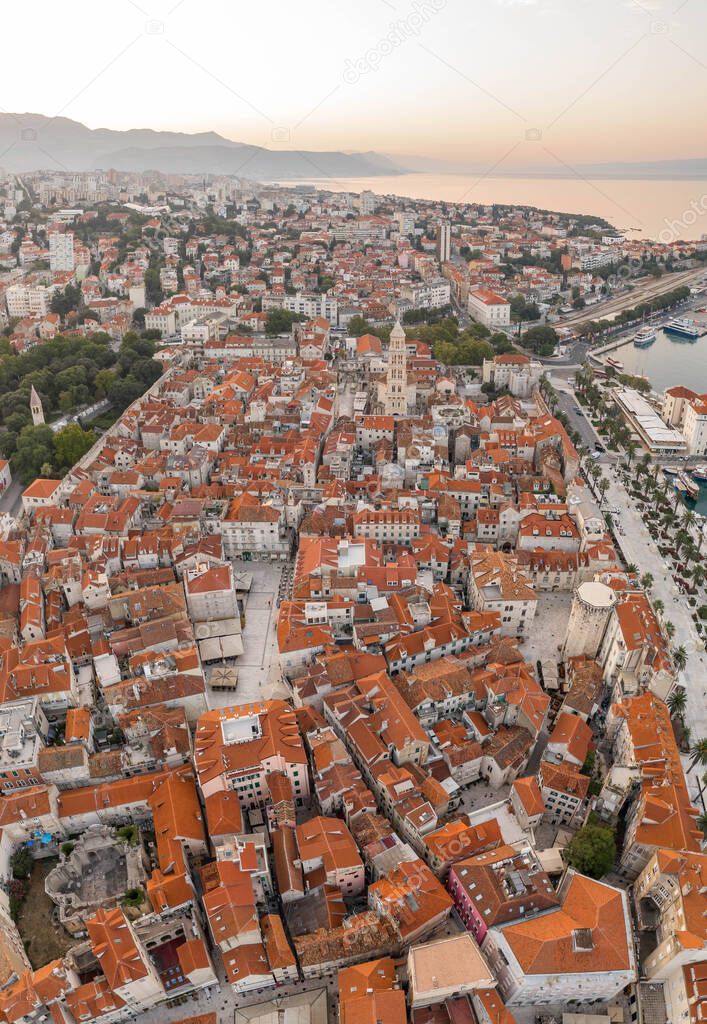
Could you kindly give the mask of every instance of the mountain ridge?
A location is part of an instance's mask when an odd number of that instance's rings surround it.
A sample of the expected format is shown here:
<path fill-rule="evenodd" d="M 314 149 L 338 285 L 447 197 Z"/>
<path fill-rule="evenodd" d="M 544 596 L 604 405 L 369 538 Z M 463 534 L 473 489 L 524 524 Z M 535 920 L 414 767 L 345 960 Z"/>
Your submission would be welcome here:
<path fill-rule="evenodd" d="M 386 156 L 376 153 L 346 153 L 337 151 L 273 150 L 225 138 L 214 131 L 192 133 L 139 129 L 118 130 L 101 128 L 91 129 L 77 121 L 62 117 L 51 118 L 28 112 L 17 114 L 1 112 L 0 119 L 0 164 L 6 171 L 17 172 L 45 169 L 71 171 L 107 170 L 142 171 L 154 170 L 178 174 L 216 173 L 237 175 L 243 167 L 243 176 L 261 180 L 297 178 L 362 177 L 399 174 L 403 170 Z"/>

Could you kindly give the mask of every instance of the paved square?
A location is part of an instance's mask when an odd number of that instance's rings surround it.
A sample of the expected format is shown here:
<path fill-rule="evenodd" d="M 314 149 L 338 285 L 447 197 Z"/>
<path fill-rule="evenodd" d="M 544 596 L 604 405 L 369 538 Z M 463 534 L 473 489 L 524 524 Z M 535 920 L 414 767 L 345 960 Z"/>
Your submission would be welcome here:
<path fill-rule="evenodd" d="M 228 663 L 239 670 L 237 691 L 207 691 L 209 706 L 214 708 L 231 706 L 270 699 L 274 697 L 285 698 L 289 696 L 289 690 L 282 681 L 279 663 L 276 632 L 277 618 L 277 594 L 284 563 L 234 561 L 235 572 L 251 573 L 252 577 L 251 588 L 245 599 L 245 625 L 242 635 L 244 654 Z"/>
<path fill-rule="evenodd" d="M 537 611 L 529 636 L 521 645 L 521 651 L 526 660 L 534 665 L 537 660 L 560 660 L 561 649 L 565 639 L 573 595 L 569 592 L 539 592 Z"/>

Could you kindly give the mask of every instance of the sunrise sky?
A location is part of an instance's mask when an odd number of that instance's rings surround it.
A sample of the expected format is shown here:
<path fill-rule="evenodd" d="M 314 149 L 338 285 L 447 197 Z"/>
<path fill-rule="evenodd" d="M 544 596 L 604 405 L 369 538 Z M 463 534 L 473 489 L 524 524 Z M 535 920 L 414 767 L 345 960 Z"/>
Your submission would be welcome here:
<path fill-rule="evenodd" d="M 270 0 L 262 3 L 227 0 L 71 0 L 42 0 L 5 11 L 4 30 L 13 41 L 4 51 L 2 109 L 71 117 L 92 127 L 215 130 L 232 139 L 277 148 L 369 150 L 501 167 L 505 170 L 549 164 L 707 157 L 702 118 L 707 98 L 707 6 L 703 0 L 361 0 Z"/>

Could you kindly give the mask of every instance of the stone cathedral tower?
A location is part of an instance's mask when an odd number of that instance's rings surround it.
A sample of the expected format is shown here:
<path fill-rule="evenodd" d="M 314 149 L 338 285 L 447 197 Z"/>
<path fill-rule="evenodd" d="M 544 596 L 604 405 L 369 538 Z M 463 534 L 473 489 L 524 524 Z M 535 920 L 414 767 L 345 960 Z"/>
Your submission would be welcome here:
<path fill-rule="evenodd" d="M 45 420 L 42 403 L 40 398 L 33 385 L 32 387 L 30 397 L 30 408 L 34 427 L 35 426 L 43 425 Z"/>
<path fill-rule="evenodd" d="M 386 391 L 385 411 L 387 415 L 398 416 L 407 416 L 407 381 L 406 358 L 406 335 L 399 322 L 396 322 L 390 336 Z"/>

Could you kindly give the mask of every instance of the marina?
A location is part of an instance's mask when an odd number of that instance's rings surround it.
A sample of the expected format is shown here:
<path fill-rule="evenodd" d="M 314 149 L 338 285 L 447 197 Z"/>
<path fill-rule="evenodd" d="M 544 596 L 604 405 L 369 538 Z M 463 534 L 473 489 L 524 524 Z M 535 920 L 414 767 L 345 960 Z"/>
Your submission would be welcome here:
<path fill-rule="evenodd" d="M 700 329 L 701 336 L 696 339 L 691 339 L 672 333 L 667 333 L 661 326 L 655 325 L 655 341 L 648 345 L 638 346 L 634 344 L 635 335 L 627 337 L 622 345 L 611 352 L 609 357 L 602 357 L 606 369 L 612 368 L 607 358 L 617 358 L 623 363 L 623 372 L 636 376 L 646 376 L 656 391 L 661 392 L 673 386 L 688 382 L 690 387 L 699 393 L 707 392 L 707 336 L 703 333 L 707 328 L 707 319 L 703 311 L 695 322 Z"/>

